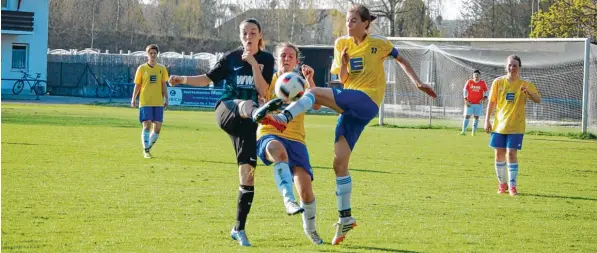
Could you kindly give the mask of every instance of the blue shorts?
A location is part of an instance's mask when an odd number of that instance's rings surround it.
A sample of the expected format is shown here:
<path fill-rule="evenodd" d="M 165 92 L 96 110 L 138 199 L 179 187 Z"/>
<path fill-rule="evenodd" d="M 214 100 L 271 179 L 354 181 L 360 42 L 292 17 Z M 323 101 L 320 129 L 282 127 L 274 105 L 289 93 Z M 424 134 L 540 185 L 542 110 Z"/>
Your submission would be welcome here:
<path fill-rule="evenodd" d="M 492 132 L 490 138 L 489 142 L 489 146 L 493 148 L 504 148 L 521 150 L 522 146 L 523 138 L 523 134 L 503 134 Z"/>
<path fill-rule="evenodd" d="M 465 106 L 465 115 L 483 116 L 483 108 L 482 104 L 471 104 L 470 106 L 466 106 L 466 103 Z"/>
<path fill-rule="evenodd" d="M 302 143 L 277 136 L 273 135 L 265 135 L 260 138 L 257 142 L 257 155 L 267 167 L 273 163 L 267 159 L 267 153 L 266 148 L 270 141 L 276 140 L 281 143 L 284 147 L 288 155 L 289 164 L 288 164 L 291 169 L 291 173 L 293 173 L 292 169 L 296 166 L 304 168 L 306 172 L 310 175 L 312 180 L 314 178 L 312 169 L 310 164 L 308 151 L 306 145 Z"/>
<path fill-rule="evenodd" d="M 344 111 L 338 119 L 335 134 L 335 143 L 337 142 L 340 136 L 344 136 L 351 150 L 353 150 L 356 143 L 365 127 L 368 125 L 371 120 L 377 116 L 379 109 L 376 103 L 364 92 L 357 90 L 332 88 L 336 104 Z"/>
<path fill-rule="evenodd" d="M 140 122 L 147 121 L 159 122 L 163 122 L 164 107 L 162 106 L 144 106 L 139 108 L 139 120 Z"/>

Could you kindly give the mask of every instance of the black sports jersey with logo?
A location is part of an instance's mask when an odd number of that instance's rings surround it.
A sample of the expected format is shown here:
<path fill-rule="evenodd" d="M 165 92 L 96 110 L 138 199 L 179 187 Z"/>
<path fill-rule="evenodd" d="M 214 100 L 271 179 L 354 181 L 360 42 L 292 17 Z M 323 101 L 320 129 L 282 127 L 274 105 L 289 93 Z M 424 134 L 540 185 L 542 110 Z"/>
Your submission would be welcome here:
<path fill-rule="evenodd" d="M 207 74 L 208 78 L 215 83 L 225 78 L 225 90 L 220 100 L 230 100 L 234 99 L 251 100 L 258 104 L 258 94 L 255 87 L 255 82 L 251 65 L 242 59 L 243 49 L 242 48 L 229 52 L 222 57 L 214 67 Z M 264 78 L 268 86 L 271 82 L 274 68 L 274 58 L 272 54 L 259 50 L 254 56 L 260 67 Z"/>

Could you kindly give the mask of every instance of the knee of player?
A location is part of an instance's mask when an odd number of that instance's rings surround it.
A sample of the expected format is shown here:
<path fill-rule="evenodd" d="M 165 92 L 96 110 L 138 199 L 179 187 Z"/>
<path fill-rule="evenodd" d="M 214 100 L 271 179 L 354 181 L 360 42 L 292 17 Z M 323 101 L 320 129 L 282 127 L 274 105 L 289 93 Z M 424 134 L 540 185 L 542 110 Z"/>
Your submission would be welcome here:
<path fill-rule="evenodd" d="M 269 142 L 266 148 L 268 153 L 276 162 L 281 161 L 286 161 L 288 160 L 288 156 L 286 151 L 284 147 L 279 141 L 274 140 Z"/>
<path fill-rule="evenodd" d="M 508 149 L 507 154 L 508 161 L 517 161 L 517 154 L 516 150 L 509 150 Z"/>

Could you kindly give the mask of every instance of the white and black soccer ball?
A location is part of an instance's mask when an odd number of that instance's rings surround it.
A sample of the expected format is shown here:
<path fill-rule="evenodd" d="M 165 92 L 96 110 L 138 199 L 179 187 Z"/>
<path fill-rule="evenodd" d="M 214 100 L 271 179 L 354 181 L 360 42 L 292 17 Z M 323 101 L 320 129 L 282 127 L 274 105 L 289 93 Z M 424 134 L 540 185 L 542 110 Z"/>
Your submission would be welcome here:
<path fill-rule="evenodd" d="M 292 101 L 297 99 L 301 97 L 305 91 L 304 87 L 305 87 L 306 82 L 298 73 L 294 72 L 288 72 L 279 76 L 275 84 L 275 93 L 277 97 L 285 101 Z"/>

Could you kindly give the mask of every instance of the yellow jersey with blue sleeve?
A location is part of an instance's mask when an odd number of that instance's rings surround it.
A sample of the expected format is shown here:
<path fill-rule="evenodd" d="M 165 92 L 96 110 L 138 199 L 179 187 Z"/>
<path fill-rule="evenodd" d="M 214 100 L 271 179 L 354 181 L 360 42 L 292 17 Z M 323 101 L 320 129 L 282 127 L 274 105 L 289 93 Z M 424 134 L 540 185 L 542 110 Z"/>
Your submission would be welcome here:
<path fill-rule="evenodd" d="M 140 85 L 139 104 L 140 107 L 147 106 L 164 106 L 163 95 L 162 96 L 163 82 L 167 81 L 169 77 L 166 67 L 160 64 L 156 64 L 153 67 L 146 63 L 138 67 L 135 76 L 134 82 L 136 85 Z"/>
<path fill-rule="evenodd" d="M 368 35 L 358 46 L 350 36 L 346 36 L 338 38 L 335 43 L 334 58 L 331 69 L 331 74 L 339 74 L 342 63 L 342 51 L 346 48 L 349 56 L 348 73 L 348 77 L 344 84 L 345 89 L 359 90 L 365 93 L 379 106 L 383 99 L 385 93 L 386 87 L 384 64 L 386 57 L 390 56 L 394 58 L 398 57 L 398 51 L 391 42 L 382 36 L 376 35 Z"/>
<path fill-rule="evenodd" d="M 304 125 L 304 120 L 305 114 L 303 113 L 296 116 L 292 121 L 288 123 L 286 130 L 283 132 L 278 131 L 276 128 L 270 125 L 266 125 L 260 124 L 257 133 L 257 140 L 263 136 L 268 135 L 273 135 L 305 144 L 305 137 L 306 137 Z M 271 85 L 270 84 L 266 96 L 266 100 L 268 101 L 277 97 L 275 94 L 275 84 L 278 77 L 278 73 L 275 73 L 272 78 Z M 280 110 L 281 112 L 289 104 L 285 103 Z M 308 88 L 308 83 L 305 83 L 305 88 Z"/>
<path fill-rule="evenodd" d="M 514 82 L 509 82 L 507 76 L 503 76 L 495 79 L 492 85 L 489 98 L 490 102 L 496 103 L 495 113 L 493 127 L 493 132 L 504 134 L 525 134 L 526 125 L 525 108 L 527 99 L 531 98 L 530 96 L 521 91 L 521 87 L 526 87 L 529 92 L 539 95 L 535 85 L 531 82 L 520 79 Z"/>

